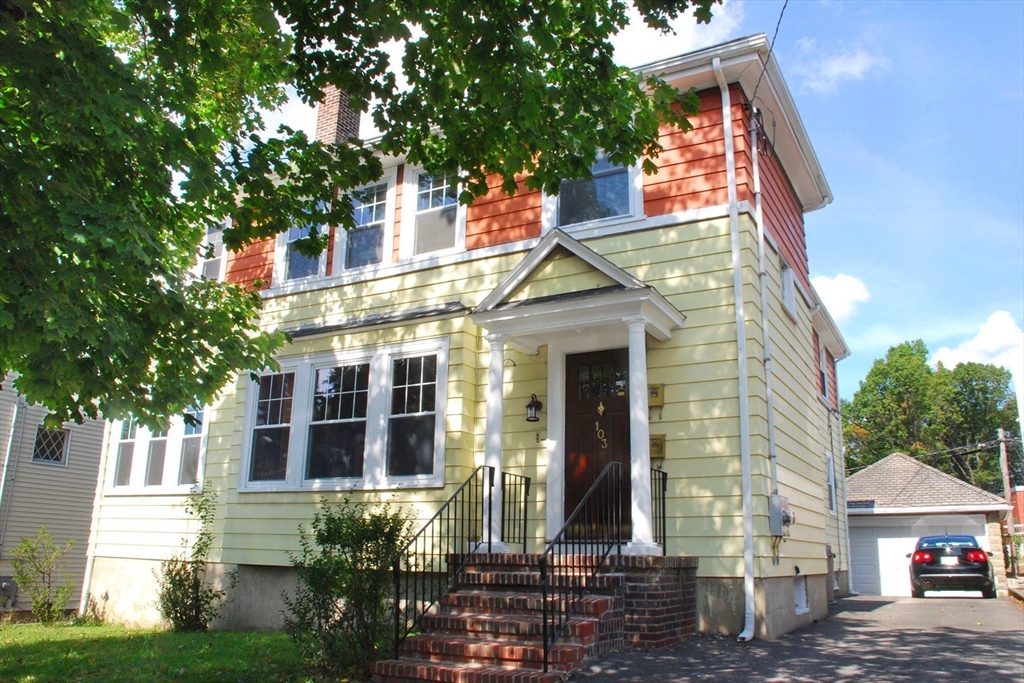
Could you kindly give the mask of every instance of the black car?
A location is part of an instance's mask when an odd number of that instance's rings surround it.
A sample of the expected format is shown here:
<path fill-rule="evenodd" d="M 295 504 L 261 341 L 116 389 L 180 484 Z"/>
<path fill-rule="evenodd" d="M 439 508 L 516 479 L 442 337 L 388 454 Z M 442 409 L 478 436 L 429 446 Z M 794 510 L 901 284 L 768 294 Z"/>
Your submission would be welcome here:
<path fill-rule="evenodd" d="M 958 535 L 924 536 L 918 539 L 914 553 L 906 555 L 911 558 L 910 575 L 913 598 L 923 598 L 925 590 L 980 590 L 985 598 L 996 598 L 996 590 L 994 574 L 989 558 L 992 554 L 981 549 L 975 537 Z"/>

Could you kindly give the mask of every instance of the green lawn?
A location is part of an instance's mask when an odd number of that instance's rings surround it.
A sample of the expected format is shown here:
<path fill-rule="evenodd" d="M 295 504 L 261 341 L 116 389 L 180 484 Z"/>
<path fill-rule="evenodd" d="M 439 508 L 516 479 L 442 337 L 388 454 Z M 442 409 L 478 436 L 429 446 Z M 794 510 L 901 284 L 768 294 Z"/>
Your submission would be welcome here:
<path fill-rule="evenodd" d="M 183 634 L 164 631 L 131 629 L 115 626 L 80 626 L 64 625 L 45 627 L 34 624 L 8 624 L 0 627 L 0 683 L 260 683 L 264 682 L 301 683 L 315 680 L 304 672 L 296 650 L 286 635 L 278 632 L 231 632 L 221 631 Z"/>

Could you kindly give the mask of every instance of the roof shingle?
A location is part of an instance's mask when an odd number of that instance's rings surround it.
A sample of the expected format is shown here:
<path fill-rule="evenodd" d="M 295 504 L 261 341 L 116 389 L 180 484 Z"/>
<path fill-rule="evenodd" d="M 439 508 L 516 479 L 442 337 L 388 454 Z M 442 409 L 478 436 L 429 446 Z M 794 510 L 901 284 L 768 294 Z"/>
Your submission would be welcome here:
<path fill-rule="evenodd" d="M 951 476 L 901 453 L 893 453 L 847 478 L 847 506 L 849 510 L 879 508 L 962 507 L 969 506 L 990 507 L 999 504 L 1007 505 L 1003 499 Z"/>

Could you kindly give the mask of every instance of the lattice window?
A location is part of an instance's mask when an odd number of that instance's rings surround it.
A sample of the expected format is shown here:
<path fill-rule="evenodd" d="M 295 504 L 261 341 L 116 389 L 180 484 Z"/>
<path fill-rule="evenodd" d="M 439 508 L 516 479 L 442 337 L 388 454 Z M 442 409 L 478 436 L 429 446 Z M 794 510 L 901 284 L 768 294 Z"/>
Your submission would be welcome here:
<path fill-rule="evenodd" d="M 67 455 L 67 449 L 69 438 L 69 430 L 62 429 L 56 430 L 50 430 L 40 426 L 37 431 L 32 461 L 57 464 L 65 464 Z"/>

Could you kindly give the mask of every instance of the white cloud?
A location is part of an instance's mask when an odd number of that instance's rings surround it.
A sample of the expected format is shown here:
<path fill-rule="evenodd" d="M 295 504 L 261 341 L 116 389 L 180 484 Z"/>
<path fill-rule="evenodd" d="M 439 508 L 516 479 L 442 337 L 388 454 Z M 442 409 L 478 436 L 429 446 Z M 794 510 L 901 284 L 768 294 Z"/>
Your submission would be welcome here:
<path fill-rule="evenodd" d="M 851 318 L 856 312 L 857 304 L 870 301 L 871 295 L 863 281 L 856 277 L 840 273 L 834 277 L 820 276 L 811 279 L 812 285 L 819 295 L 829 312 L 837 323 Z"/>
<path fill-rule="evenodd" d="M 713 8 L 713 20 L 708 24 L 698 24 L 690 13 L 685 14 L 671 24 L 676 33 L 664 35 L 647 27 L 634 6 L 629 9 L 630 24 L 611 40 L 615 48 L 615 61 L 624 66 L 635 67 L 720 43 L 730 39 L 738 32 L 745 15 L 743 3 L 726 0 L 723 4 Z"/>
<path fill-rule="evenodd" d="M 863 46 L 847 49 L 839 53 L 828 55 L 820 48 L 815 40 L 805 38 L 798 41 L 801 62 L 791 70 L 802 80 L 807 88 L 822 93 L 835 91 L 843 81 L 860 81 L 888 67 L 889 61 L 883 55 L 875 53 Z"/>
<path fill-rule="evenodd" d="M 980 327 L 976 335 L 964 341 L 956 348 L 942 347 L 932 355 L 931 364 L 936 365 L 940 362 L 950 369 L 959 363 L 970 362 L 984 363 L 1003 367 L 1010 371 L 1013 377 L 1018 405 L 1020 426 L 1024 428 L 1024 332 L 1008 311 L 996 311 Z"/>

